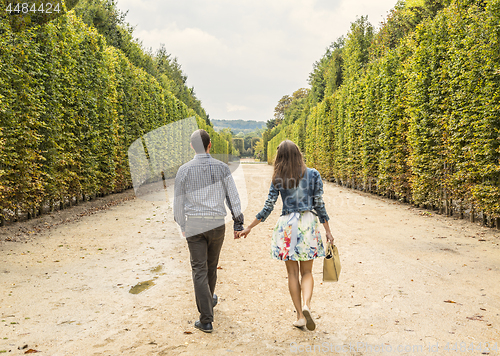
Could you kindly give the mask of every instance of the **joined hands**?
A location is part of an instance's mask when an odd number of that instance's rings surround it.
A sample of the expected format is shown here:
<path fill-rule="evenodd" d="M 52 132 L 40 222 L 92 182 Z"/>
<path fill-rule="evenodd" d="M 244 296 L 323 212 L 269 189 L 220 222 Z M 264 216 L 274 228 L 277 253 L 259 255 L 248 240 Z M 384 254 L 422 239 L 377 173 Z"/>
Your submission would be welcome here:
<path fill-rule="evenodd" d="M 246 238 L 246 236 L 250 233 L 251 229 L 247 227 L 243 230 L 239 231 L 234 231 L 234 238 L 237 239 L 241 238 L 242 237 Z"/>

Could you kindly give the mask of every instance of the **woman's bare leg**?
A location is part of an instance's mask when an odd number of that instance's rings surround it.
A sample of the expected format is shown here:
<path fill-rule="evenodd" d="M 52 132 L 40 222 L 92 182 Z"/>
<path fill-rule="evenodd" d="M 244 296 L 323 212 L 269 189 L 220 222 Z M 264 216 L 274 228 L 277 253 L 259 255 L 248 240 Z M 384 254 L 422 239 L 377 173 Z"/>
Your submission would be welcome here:
<path fill-rule="evenodd" d="M 300 268 L 301 280 L 300 284 L 303 298 L 304 305 L 307 305 L 310 309 L 310 304 L 314 285 L 313 274 L 312 276 L 313 259 L 308 261 L 300 261 Z"/>
<path fill-rule="evenodd" d="M 297 261 L 287 260 L 289 261 L 285 261 L 286 266 L 288 275 L 288 285 L 290 294 L 294 305 L 297 312 L 297 320 L 305 318 L 302 313 L 301 292 L 301 286 L 299 280 L 299 265 Z"/>

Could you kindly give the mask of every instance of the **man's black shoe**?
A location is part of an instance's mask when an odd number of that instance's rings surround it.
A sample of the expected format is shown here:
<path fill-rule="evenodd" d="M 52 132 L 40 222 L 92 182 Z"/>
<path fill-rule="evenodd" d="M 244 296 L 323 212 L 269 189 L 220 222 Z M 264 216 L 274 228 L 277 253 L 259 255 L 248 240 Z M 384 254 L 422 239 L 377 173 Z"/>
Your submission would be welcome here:
<path fill-rule="evenodd" d="M 196 328 L 206 333 L 211 333 L 213 330 L 212 323 L 208 323 L 204 324 L 202 323 L 198 320 L 199 321 L 196 321 L 194 325 L 195 327 Z"/>
<path fill-rule="evenodd" d="M 213 294 L 213 307 L 215 307 L 218 303 L 218 298 L 216 294 Z"/>

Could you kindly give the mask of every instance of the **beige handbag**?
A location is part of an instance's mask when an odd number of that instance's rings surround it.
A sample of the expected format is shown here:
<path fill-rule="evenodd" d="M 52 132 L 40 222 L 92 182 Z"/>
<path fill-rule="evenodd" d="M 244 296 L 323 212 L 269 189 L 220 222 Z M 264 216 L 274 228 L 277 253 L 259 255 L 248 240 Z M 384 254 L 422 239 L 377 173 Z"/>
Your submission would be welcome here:
<path fill-rule="evenodd" d="M 326 251 L 326 255 L 324 259 L 323 270 L 323 281 L 328 282 L 334 282 L 338 281 L 339 275 L 341 271 L 341 267 L 338 250 L 336 246 L 329 243 L 327 243 Z"/>

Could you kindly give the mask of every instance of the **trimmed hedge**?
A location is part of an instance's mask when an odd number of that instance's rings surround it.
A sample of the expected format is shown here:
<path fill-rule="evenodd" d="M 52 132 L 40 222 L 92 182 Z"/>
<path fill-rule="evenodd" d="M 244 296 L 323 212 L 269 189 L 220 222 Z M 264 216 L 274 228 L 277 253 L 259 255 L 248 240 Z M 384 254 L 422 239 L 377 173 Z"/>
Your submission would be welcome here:
<path fill-rule="evenodd" d="M 347 73 L 342 86 L 307 113 L 305 141 L 299 137 L 297 144 L 304 145 L 307 164 L 316 167 L 323 176 L 348 186 L 358 188 L 451 213 L 456 209 L 461 214 L 468 209 L 473 217 L 476 212 L 483 212 L 483 216 L 500 219 L 500 50 L 500 0 L 491 0 L 484 6 L 473 1 L 455 1 L 430 20 L 418 25 L 416 29 L 401 41 L 400 45 L 377 58 L 373 58 L 355 74 Z M 292 132 L 305 124 L 297 121 L 290 125 L 283 124 L 277 127 L 279 134 L 269 141 L 268 161 L 272 162 L 275 147 L 285 138 L 294 139 Z M 346 41 L 346 48 L 356 45 L 349 35 Z M 357 67 L 348 62 L 356 59 L 345 57 L 347 68 Z"/>
<path fill-rule="evenodd" d="M 51 210 L 55 204 L 62 205 L 90 197 L 121 191 L 132 186 L 126 150 L 135 140 L 150 131 L 169 123 L 195 115 L 194 111 L 178 100 L 169 92 L 164 90 L 152 76 L 132 65 L 122 52 L 106 44 L 104 38 L 70 13 L 45 25 L 13 33 L 4 18 L 0 19 L 0 220 L 9 219 L 22 213 L 34 216 L 50 205 Z M 213 153 L 230 154 L 230 137 L 219 135 L 197 115 L 198 126 L 207 130 L 212 137 Z"/>

